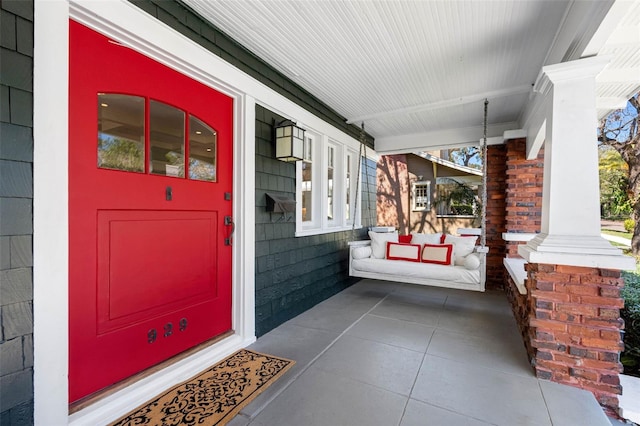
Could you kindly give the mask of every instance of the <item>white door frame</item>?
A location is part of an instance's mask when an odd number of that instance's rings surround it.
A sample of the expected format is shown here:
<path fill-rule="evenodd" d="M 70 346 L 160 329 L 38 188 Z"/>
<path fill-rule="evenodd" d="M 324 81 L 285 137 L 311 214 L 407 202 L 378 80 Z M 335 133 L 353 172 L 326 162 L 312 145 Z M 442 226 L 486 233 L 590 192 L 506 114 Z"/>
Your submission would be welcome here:
<path fill-rule="evenodd" d="M 240 73 L 225 62 L 164 25 L 128 2 L 97 2 L 35 1 L 34 110 L 34 412 L 36 424 L 100 424 L 117 418 L 160 391 L 188 378 L 220 359 L 255 341 L 254 264 L 254 214 L 255 99 L 227 82 L 229 74 Z M 232 284 L 232 325 L 234 334 L 211 346 L 115 393 L 70 416 L 68 412 L 68 186 L 68 22 L 70 18 L 78 21 L 233 98 L 234 102 L 234 182 L 233 186 L 234 216 L 237 226 L 234 238 Z M 204 70 L 216 70 L 215 76 Z"/>

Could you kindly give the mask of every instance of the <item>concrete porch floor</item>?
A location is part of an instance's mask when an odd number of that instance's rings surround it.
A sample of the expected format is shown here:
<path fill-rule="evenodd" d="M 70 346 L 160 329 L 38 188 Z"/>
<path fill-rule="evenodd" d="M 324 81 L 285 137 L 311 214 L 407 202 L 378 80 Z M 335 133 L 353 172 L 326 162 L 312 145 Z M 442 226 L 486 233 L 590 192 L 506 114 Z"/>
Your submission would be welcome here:
<path fill-rule="evenodd" d="M 287 374 L 245 408 L 230 422 L 230 426 L 271 426 L 446 425 L 612 425 L 589 392 L 534 378 L 506 296 L 501 292 L 478 293 L 363 279 L 358 283 L 261 337 L 249 348 L 295 360 L 296 364 Z"/>

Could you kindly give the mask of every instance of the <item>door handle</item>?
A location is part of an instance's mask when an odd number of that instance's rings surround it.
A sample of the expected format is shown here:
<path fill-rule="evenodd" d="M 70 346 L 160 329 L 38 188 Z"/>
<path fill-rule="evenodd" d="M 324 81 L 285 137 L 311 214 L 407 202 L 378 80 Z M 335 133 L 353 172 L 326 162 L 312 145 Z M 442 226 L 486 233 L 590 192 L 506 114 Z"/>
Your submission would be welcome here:
<path fill-rule="evenodd" d="M 231 230 L 227 238 L 225 238 L 225 245 L 230 246 L 232 245 L 232 237 L 235 231 L 235 223 L 233 222 L 233 218 L 230 216 L 225 216 L 224 219 L 224 225 L 227 226 L 231 226 Z"/>

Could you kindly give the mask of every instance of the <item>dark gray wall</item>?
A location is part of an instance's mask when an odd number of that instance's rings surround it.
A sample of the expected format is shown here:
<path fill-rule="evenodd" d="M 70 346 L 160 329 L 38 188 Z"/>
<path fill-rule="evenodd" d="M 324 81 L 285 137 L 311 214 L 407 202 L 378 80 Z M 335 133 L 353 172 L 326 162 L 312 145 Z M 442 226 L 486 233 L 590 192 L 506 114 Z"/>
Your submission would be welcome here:
<path fill-rule="evenodd" d="M 275 149 L 273 141 L 273 122 L 279 122 L 283 118 L 258 105 L 256 111 L 256 251 L 256 334 L 260 336 L 345 288 L 358 280 L 348 277 L 348 240 L 365 238 L 366 230 L 347 231 L 295 238 L 295 215 L 290 215 L 292 220 L 282 220 L 282 214 L 266 212 L 266 192 L 273 193 L 295 199 L 295 163 L 286 163 L 275 159 Z M 369 205 L 375 210 L 375 163 L 368 161 L 369 174 L 372 178 L 368 185 L 363 185 L 363 200 L 361 204 L 363 223 L 369 224 L 369 218 L 376 217 L 366 212 Z M 362 167 L 363 179 L 365 173 Z"/>
<path fill-rule="evenodd" d="M 0 424 L 15 425 L 33 424 L 33 321 L 32 306 L 33 296 L 32 269 L 33 139 L 32 135 L 33 99 L 32 91 L 33 59 L 33 2 L 26 0 L 2 1 L 0 11 L 0 226 Z"/>

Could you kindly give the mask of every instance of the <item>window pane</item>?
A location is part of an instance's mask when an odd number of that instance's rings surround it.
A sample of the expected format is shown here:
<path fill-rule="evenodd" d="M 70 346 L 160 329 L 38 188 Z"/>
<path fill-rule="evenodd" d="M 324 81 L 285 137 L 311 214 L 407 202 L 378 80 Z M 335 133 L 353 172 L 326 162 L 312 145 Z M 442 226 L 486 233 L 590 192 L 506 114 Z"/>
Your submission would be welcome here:
<path fill-rule="evenodd" d="M 144 98 L 135 96 L 98 93 L 98 144 L 97 167 L 136 172 L 144 172 L 144 142 L 145 134 L 144 130 L 145 106 Z"/>
<path fill-rule="evenodd" d="M 347 153 L 346 166 L 346 182 L 345 186 L 346 190 L 346 219 L 348 222 L 351 218 L 351 205 L 350 201 L 351 187 L 351 155 Z"/>
<path fill-rule="evenodd" d="M 189 179 L 198 180 L 216 182 L 216 149 L 217 135 L 215 130 L 202 121 L 190 115 L 189 120 Z"/>
<path fill-rule="evenodd" d="M 328 157 L 327 180 L 327 191 L 328 195 L 327 200 L 327 218 L 332 221 L 334 217 L 334 190 L 333 186 L 334 164 L 334 147 L 328 147 Z"/>
<path fill-rule="evenodd" d="M 156 101 L 150 100 L 150 116 L 149 120 L 150 132 L 150 172 L 154 174 L 179 177 L 184 177 L 184 145 L 185 113 L 182 111 L 168 105 Z"/>
<path fill-rule="evenodd" d="M 413 183 L 413 211 L 422 211 L 430 209 L 430 181 L 424 182 L 417 182 Z"/>
<path fill-rule="evenodd" d="M 306 137 L 304 144 L 304 159 L 302 163 L 302 218 L 303 222 L 310 222 L 312 219 L 312 148 L 312 138 Z"/>

